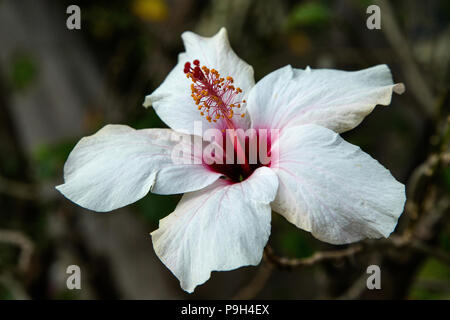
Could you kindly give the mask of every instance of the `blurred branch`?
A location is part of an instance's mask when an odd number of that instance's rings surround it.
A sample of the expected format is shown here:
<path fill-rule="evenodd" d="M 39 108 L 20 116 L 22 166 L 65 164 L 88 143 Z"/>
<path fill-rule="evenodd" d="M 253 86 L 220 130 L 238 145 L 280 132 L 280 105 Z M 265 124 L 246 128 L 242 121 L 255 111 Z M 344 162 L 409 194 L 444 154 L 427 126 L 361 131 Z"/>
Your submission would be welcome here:
<path fill-rule="evenodd" d="M 281 257 L 275 254 L 273 250 L 270 246 L 266 246 L 264 253 L 265 259 L 273 266 L 279 269 L 292 269 L 303 266 L 310 266 L 329 260 L 336 260 L 350 257 L 362 252 L 365 249 L 369 250 L 378 249 L 384 247 L 388 247 L 396 249 L 401 249 L 407 247 L 420 252 L 428 254 L 445 263 L 450 265 L 450 255 L 438 248 L 434 248 L 417 239 L 413 239 L 410 234 L 406 234 L 402 236 L 391 235 L 389 239 L 373 240 L 367 240 L 361 243 L 352 245 L 342 250 L 326 251 L 317 251 L 312 256 L 304 258 L 293 258 Z M 436 207 L 440 207 L 442 212 L 447 210 L 450 206 L 450 200 L 446 199 L 445 202 Z"/>
<path fill-rule="evenodd" d="M 297 267 L 304 266 L 311 266 L 324 261 L 329 260 L 341 259 L 352 256 L 359 252 L 363 249 L 363 245 L 357 244 L 341 250 L 331 251 L 317 252 L 310 257 L 304 258 L 289 258 L 277 256 L 269 245 L 265 246 L 263 257 L 263 262 L 260 266 L 256 274 L 249 284 L 244 287 L 232 298 L 236 300 L 247 299 L 252 299 L 263 289 L 270 277 L 274 268 L 285 270 L 291 270 Z"/>
<path fill-rule="evenodd" d="M 381 248 L 383 247 L 388 248 L 400 249 L 407 248 L 420 252 L 433 257 L 442 262 L 446 264 L 450 265 L 450 255 L 444 251 L 439 248 L 432 247 L 417 239 L 412 238 L 411 234 L 406 234 L 402 236 L 392 235 L 388 239 L 378 240 L 367 240 L 366 243 L 370 246 Z M 449 209 L 450 201 L 447 201 L 447 204 L 445 208 Z"/>
<path fill-rule="evenodd" d="M 354 300 L 360 297 L 363 292 L 367 289 L 367 283 L 366 285 L 367 278 L 367 274 L 363 273 L 347 290 L 346 292 L 345 292 L 340 296 L 335 299 L 338 300 Z"/>
<path fill-rule="evenodd" d="M 413 57 L 412 52 L 408 43 L 401 31 L 396 19 L 390 3 L 388 0 L 377 0 L 373 3 L 380 6 L 382 14 L 382 30 L 386 37 L 402 64 L 407 82 L 407 89 L 409 86 L 409 91 L 414 95 L 419 102 L 424 112 L 428 117 L 433 118 L 436 116 L 435 100 L 432 91 L 422 76 L 420 71 Z"/>
<path fill-rule="evenodd" d="M 211 30 L 217 30 L 221 27 L 227 27 L 229 34 L 232 34 L 234 39 L 241 39 L 248 11 L 255 0 L 229 0 L 227 1 L 212 1 L 208 9 L 206 10 L 197 26 L 196 30 L 200 33 L 206 33 Z"/>
<path fill-rule="evenodd" d="M 30 184 L 17 181 L 10 180 L 0 176 L 0 193 L 13 197 L 26 200 L 36 200 L 38 196 L 34 186 Z"/>
<path fill-rule="evenodd" d="M 354 255 L 362 251 L 363 247 L 361 244 L 355 244 L 344 249 L 331 251 L 321 251 L 315 252 L 312 256 L 304 258 L 291 258 L 281 257 L 276 255 L 273 250 L 270 246 L 266 246 L 264 251 L 264 255 L 268 262 L 274 266 L 280 269 L 293 269 L 302 266 L 311 266 L 318 263 L 328 260 L 336 260 L 346 258 Z"/>
<path fill-rule="evenodd" d="M 30 299 L 30 298 L 26 291 L 21 282 L 15 279 L 12 274 L 6 273 L 5 273 L 0 275 L 0 284 L 4 285 L 9 291 L 12 297 L 12 299 L 19 300 L 26 300 Z"/>
<path fill-rule="evenodd" d="M 418 201 L 423 195 L 425 189 L 429 181 L 436 171 L 438 167 L 440 158 L 439 155 L 431 154 L 425 162 L 420 165 L 414 170 L 409 179 L 408 185 L 407 196 L 406 211 L 411 219 L 417 219 L 419 212 L 419 205 L 420 201 Z"/>
<path fill-rule="evenodd" d="M 264 288 L 272 273 L 273 269 L 272 265 L 264 261 L 260 266 L 256 274 L 249 284 L 243 287 L 233 298 L 235 300 L 247 300 L 252 299 Z"/>
<path fill-rule="evenodd" d="M 19 268 L 22 272 L 26 272 L 29 268 L 29 267 L 34 249 L 34 245 L 32 241 L 26 236 L 22 233 L 17 231 L 5 230 L 0 230 L 0 242 L 9 244 L 14 245 L 20 248 L 20 253 L 18 263 Z"/>
<path fill-rule="evenodd" d="M 421 242 L 414 240 L 410 243 L 410 247 L 416 250 L 426 254 L 450 266 L 450 255 L 443 250 L 439 248 L 432 247 L 425 244 Z"/>

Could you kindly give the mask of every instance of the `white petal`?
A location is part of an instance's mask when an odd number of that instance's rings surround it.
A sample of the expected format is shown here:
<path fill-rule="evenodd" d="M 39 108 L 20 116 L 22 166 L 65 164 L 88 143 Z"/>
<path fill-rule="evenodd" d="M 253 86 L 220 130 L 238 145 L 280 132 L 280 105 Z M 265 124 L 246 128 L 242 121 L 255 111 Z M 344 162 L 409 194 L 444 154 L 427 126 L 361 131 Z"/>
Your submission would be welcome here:
<path fill-rule="evenodd" d="M 218 126 L 216 124 L 207 122 L 205 118 L 201 116 L 191 96 L 191 89 L 190 91 L 191 80 L 187 79 L 183 71 L 185 63 L 198 59 L 202 65 L 218 70 L 223 78 L 229 76 L 234 78 L 235 85 L 243 90 L 243 93 L 236 97 L 237 100 L 244 100 L 254 84 L 253 68 L 237 56 L 233 51 L 228 40 L 226 29 L 222 28 L 217 34 L 212 37 L 203 37 L 191 32 L 183 32 L 182 37 L 186 51 L 179 55 L 177 64 L 164 81 L 153 93 L 146 97 L 144 104 L 145 107 L 153 106 L 159 117 L 171 128 L 178 131 L 193 134 L 193 121 L 202 121 L 205 129 Z M 238 127 L 247 128 L 249 124 L 249 117 L 241 118 L 237 116 L 232 118 Z"/>
<path fill-rule="evenodd" d="M 64 168 L 64 177 L 65 183 L 56 187 L 67 198 L 81 206 L 91 210 L 103 212 L 114 210 L 134 202 L 145 196 L 149 191 L 162 194 L 170 194 L 187 192 L 197 190 L 209 185 L 221 176 L 209 170 L 200 164 L 193 164 L 193 161 L 188 162 L 194 155 L 178 153 L 176 155 L 187 158 L 185 164 L 172 161 L 172 151 L 173 147 L 180 144 L 182 135 L 168 129 L 154 129 L 136 130 L 130 127 L 121 125 L 107 125 L 94 135 L 81 139 L 70 154 Z"/>
<path fill-rule="evenodd" d="M 196 286 L 203 283 L 209 279 L 211 271 L 221 271 L 230 270 L 247 265 L 257 265 L 261 260 L 263 249 L 267 242 L 270 232 L 271 210 L 269 203 L 275 198 L 278 182 L 275 173 L 266 166 L 258 169 L 246 180 L 241 183 L 233 184 L 221 179 L 212 185 L 202 190 L 184 195 L 174 212 L 160 221 L 159 229 L 152 233 L 153 244 L 156 253 L 163 262 L 180 281 L 181 287 L 188 292 L 192 292 Z"/>
<path fill-rule="evenodd" d="M 265 77 L 255 85 L 250 94 L 247 107 L 251 117 L 253 127 L 259 127 L 283 129 L 301 124 L 317 124 L 338 132 L 343 132 L 354 128 L 372 111 L 377 104 L 386 105 L 390 104 L 392 92 L 401 93 L 405 90 L 403 84 L 393 84 L 392 78 L 389 68 L 385 65 L 379 65 L 374 67 L 358 71 L 350 72 L 327 69 L 307 70 L 295 69 L 288 66 L 273 72 Z"/>
<path fill-rule="evenodd" d="M 280 184 L 276 200 L 272 204 L 272 208 L 298 227 L 310 232 L 318 239 L 334 244 L 350 243 L 366 238 L 388 237 L 395 227 L 398 219 L 402 212 L 406 198 L 404 185 L 395 180 L 388 170 L 358 147 L 346 142 L 336 133 L 326 128 L 315 125 L 305 125 L 286 129 L 278 141 L 280 158 L 278 162 L 273 164 L 273 170 L 277 173 Z"/>

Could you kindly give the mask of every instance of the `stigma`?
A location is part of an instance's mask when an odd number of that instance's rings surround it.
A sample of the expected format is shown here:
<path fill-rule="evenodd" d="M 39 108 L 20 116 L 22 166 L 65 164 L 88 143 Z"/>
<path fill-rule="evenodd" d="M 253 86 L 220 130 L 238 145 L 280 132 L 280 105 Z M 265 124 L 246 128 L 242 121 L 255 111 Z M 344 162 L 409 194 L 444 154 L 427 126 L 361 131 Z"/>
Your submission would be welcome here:
<path fill-rule="evenodd" d="M 191 87 L 191 95 L 201 115 L 205 117 L 208 122 L 216 122 L 223 118 L 230 127 L 231 120 L 234 116 L 245 117 L 245 113 L 239 112 L 241 108 L 246 102 L 245 100 L 237 101 L 237 96 L 242 92 L 241 88 L 234 86 L 234 80 L 231 76 L 222 77 L 218 71 L 214 69 L 210 69 L 205 66 L 200 66 L 199 60 L 194 60 L 191 66 L 191 62 L 186 62 L 184 66 L 184 72 L 187 78 L 192 81 Z"/>

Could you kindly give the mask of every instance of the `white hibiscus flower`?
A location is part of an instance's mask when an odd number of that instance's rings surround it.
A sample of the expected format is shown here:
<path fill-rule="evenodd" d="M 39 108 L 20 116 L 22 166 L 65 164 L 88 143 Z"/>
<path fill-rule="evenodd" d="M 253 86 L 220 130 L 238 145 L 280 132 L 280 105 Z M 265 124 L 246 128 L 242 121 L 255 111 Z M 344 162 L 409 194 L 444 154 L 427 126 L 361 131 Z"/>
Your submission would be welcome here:
<path fill-rule="evenodd" d="M 174 212 L 160 221 L 159 228 L 151 234 L 155 251 L 162 261 L 180 281 L 182 289 L 190 292 L 209 279 L 211 271 L 231 270 L 242 266 L 259 264 L 270 233 L 272 209 L 298 227 L 311 233 L 320 240 L 334 244 L 346 244 L 366 238 L 388 237 L 395 227 L 405 203 L 405 188 L 379 163 L 359 148 L 343 140 L 338 134 L 356 127 L 378 104 L 389 105 L 393 92 L 403 93 L 403 84 L 394 84 L 388 66 L 381 65 L 355 72 L 332 70 L 295 69 L 287 66 L 271 73 L 255 84 L 252 67 L 239 58 L 231 49 L 225 28 L 221 30 L 210 39 L 186 31 L 182 36 L 186 51 L 180 54 L 178 63 L 158 89 L 146 97 L 144 106 L 153 106 L 159 117 L 172 129 L 151 129 L 137 130 L 121 125 L 108 125 L 95 134 L 81 139 L 69 156 L 64 168 L 64 183 L 56 188 L 68 199 L 87 209 L 103 212 L 123 207 L 144 197 L 149 191 L 159 194 L 185 193 Z M 202 121 L 203 128 L 236 129 L 280 129 L 280 135 L 268 143 L 277 154 L 269 164 L 235 164 L 209 165 L 193 151 L 185 157 L 198 160 L 193 163 L 177 163 L 172 160 L 172 150 L 180 143 L 172 138 L 190 138 L 194 131 L 194 121 Z"/>

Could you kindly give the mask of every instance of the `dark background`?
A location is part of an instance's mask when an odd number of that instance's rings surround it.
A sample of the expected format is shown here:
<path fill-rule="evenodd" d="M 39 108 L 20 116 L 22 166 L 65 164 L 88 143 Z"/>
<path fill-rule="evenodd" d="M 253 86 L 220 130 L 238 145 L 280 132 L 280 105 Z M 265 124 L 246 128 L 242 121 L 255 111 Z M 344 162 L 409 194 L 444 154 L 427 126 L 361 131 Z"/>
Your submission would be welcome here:
<path fill-rule="evenodd" d="M 449 167 L 450 1 L 326 1 L 248 0 L 208 1 L 178 0 L 69 1 L 0 0 L 0 299 L 91 299 L 106 298 L 139 299 L 191 298 L 334 299 L 450 299 L 450 243 L 449 210 L 450 171 Z M 288 269 L 265 259 L 259 267 L 248 267 L 229 272 L 213 273 L 211 279 L 189 296 L 181 290 L 177 280 L 154 254 L 149 233 L 157 228 L 158 221 L 173 210 L 180 196 L 149 195 L 135 204 L 111 213 L 97 214 L 84 210 L 68 201 L 53 188 L 62 182 L 64 160 L 77 141 L 108 123 L 128 124 L 136 128 L 165 127 L 153 111 L 142 107 L 143 98 L 157 87 L 176 63 L 177 54 L 183 50 L 180 34 L 187 29 L 208 37 L 214 34 L 223 26 L 227 27 L 231 43 L 237 54 L 254 67 L 256 80 L 288 63 L 296 67 L 329 68 L 356 70 L 382 63 L 389 64 L 396 82 L 406 83 L 406 94 L 395 95 L 389 107 L 380 106 L 357 128 L 343 135 L 346 140 L 358 145 L 390 170 L 397 179 L 407 185 L 408 201 L 394 236 L 388 241 L 363 242 L 364 249 L 356 254 Z M 304 258 L 326 251 L 346 249 L 320 242 L 274 213 L 270 244 L 277 256 Z M 82 290 L 67 290 L 65 269 L 72 264 L 80 265 L 82 272 Z M 371 264 L 381 265 L 382 290 L 366 290 L 366 268 Z M 81 7 L 82 29 L 70 31 L 66 29 L 66 6 L 76 4 Z M 368 30 L 366 9 L 372 3 L 381 7 L 381 30 Z"/>

